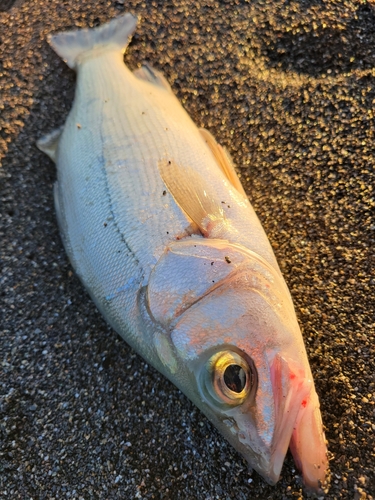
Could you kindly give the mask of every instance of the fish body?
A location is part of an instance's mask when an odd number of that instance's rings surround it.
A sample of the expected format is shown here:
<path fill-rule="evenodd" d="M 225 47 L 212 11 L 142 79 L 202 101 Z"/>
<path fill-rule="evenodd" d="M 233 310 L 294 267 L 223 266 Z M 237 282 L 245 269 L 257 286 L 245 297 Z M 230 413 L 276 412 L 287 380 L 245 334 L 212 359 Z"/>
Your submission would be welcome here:
<path fill-rule="evenodd" d="M 58 34 L 49 39 L 53 48 L 77 73 L 77 87 L 73 106 L 63 128 L 39 140 L 39 147 L 56 162 L 58 178 L 55 188 L 55 204 L 63 242 L 73 267 L 106 320 L 131 346 L 186 394 L 207 416 L 230 442 L 267 481 L 274 484 L 278 479 L 289 444 L 308 487 L 318 490 L 325 479 L 327 466 L 325 442 L 318 401 L 305 349 L 290 295 L 264 231 L 239 182 L 229 156 L 207 131 L 198 129 L 181 105 L 160 73 L 147 66 L 132 72 L 124 65 L 122 54 L 136 26 L 136 17 L 126 14 L 99 28 Z"/>

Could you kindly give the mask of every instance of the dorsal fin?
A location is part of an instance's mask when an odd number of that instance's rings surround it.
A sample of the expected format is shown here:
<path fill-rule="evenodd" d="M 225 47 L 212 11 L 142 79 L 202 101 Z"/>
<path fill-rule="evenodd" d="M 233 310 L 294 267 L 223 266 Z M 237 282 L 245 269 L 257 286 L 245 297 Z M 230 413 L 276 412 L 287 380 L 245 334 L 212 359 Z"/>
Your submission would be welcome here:
<path fill-rule="evenodd" d="M 239 193 L 247 199 L 247 196 L 239 179 L 234 166 L 233 162 L 229 153 L 226 148 L 217 143 L 217 142 L 211 133 L 207 129 L 200 128 L 199 131 L 201 135 L 207 144 L 215 158 L 220 168 L 224 174 L 231 183 Z"/>
<path fill-rule="evenodd" d="M 142 80 L 147 81 L 164 89 L 173 94 L 173 92 L 168 82 L 162 73 L 146 63 L 139 68 L 133 71 L 133 74 L 138 78 Z"/>

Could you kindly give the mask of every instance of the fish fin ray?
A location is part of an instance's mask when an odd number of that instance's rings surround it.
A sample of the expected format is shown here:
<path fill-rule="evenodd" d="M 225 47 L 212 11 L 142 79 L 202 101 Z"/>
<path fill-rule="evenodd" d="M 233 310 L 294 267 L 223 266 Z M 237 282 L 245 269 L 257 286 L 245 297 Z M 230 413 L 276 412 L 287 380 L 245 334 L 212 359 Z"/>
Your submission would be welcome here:
<path fill-rule="evenodd" d="M 129 42 L 131 36 L 136 29 L 137 19 L 138 18 L 127 12 L 125 15 L 120 16 L 101 26 L 90 29 L 88 28 L 59 33 L 48 36 L 48 41 L 57 54 L 65 61 L 70 68 L 75 69 L 76 65 L 76 61 L 79 56 L 94 49 L 102 48 L 107 46 L 120 51 L 124 52 Z"/>
<path fill-rule="evenodd" d="M 209 223 L 220 220 L 225 221 L 225 214 L 215 192 L 201 175 L 191 167 L 181 166 L 173 160 L 162 159 L 158 165 L 161 176 L 166 186 L 176 202 L 192 221 L 197 225 L 204 236 L 209 236 Z"/>
<path fill-rule="evenodd" d="M 64 221 L 63 205 L 60 198 L 59 193 L 59 184 L 56 180 L 53 186 L 53 194 L 55 211 L 57 219 L 60 235 L 63 245 L 75 270 L 77 269 L 76 260 L 73 253 L 71 249 L 71 245 L 69 243 L 68 237 L 68 233 L 66 229 L 66 224 Z"/>
<path fill-rule="evenodd" d="M 133 74 L 138 78 L 163 88 L 169 92 L 174 95 L 172 90 L 167 80 L 162 73 L 146 63 L 139 68 L 133 71 Z"/>
<path fill-rule="evenodd" d="M 42 152 L 46 154 L 56 163 L 57 151 L 58 146 L 59 142 L 64 126 L 62 126 L 41 137 L 37 142 L 37 146 Z"/>
<path fill-rule="evenodd" d="M 247 199 L 247 196 L 239 179 L 237 173 L 235 169 L 234 164 L 230 155 L 226 148 L 217 143 L 217 142 L 211 133 L 206 129 L 200 127 L 199 131 L 204 140 L 210 149 L 219 166 L 221 170 L 232 185 L 239 193 Z"/>
<path fill-rule="evenodd" d="M 58 222 L 59 227 L 61 230 L 62 226 L 62 216 L 61 212 L 59 199 L 59 195 L 58 191 L 59 191 L 58 181 L 57 180 L 54 184 L 53 189 L 54 202 L 55 210 Z"/>

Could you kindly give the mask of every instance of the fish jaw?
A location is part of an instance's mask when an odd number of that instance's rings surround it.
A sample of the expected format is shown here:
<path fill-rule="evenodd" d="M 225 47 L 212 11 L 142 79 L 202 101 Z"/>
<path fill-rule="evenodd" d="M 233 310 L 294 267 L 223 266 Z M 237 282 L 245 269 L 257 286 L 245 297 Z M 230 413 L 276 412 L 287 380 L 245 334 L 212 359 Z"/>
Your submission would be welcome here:
<path fill-rule="evenodd" d="M 258 387 L 257 402 L 256 409 L 250 407 L 247 411 L 247 416 L 251 415 L 251 419 L 245 418 L 237 419 L 237 425 L 242 422 L 238 431 L 238 441 L 245 443 L 245 448 L 239 450 L 247 460 L 251 468 L 255 469 L 269 484 L 274 485 L 278 482 L 286 454 L 289 446 L 297 467 L 302 473 L 304 485 L 312 493 L 323 494 L 327 483 L 327 472 L 328 464 L 326 443 L 320 411 L 319 401 L 309 369 L 307 370 L 287 354 L 277 353 L 270 351 L 261 362 L 269 368 L 272 391 L 272 397 L 267 397 L 268 386 L 263 383 L 263 388 Z M 267 378 L 267 369 L 262 373 L 259 369 L 259 376 Z M 270 415 L 275 422 L 270 426 Z M 254 454 L 255 446 L 258 452 Z M 252 440 L 247 442 L 250 435 Z M 238 445 L 233 444 L 238 450 Z"/>
<path fill-rule="evenodd" d="M 276 482 L 279 478 L 286 453 L 288 449 L 294 430 L 296 420 L 301 410 L 306 404 L 306 402 L 312 390 L 314 390 L 312 380 L 306 377 L 304 370 L 297 365 L 294 360 L 285 358 L 278 353 L 274 358 L 270 369 L 276 415 L 275 416 L 276 424 L 273 438 L 269 474 L 271 482 Z"/>
<path fill-rule="evenodd" d="M 300 409 L 296 421 L 290 444 L 290 448 L 296 464 L 302 473 L 304 483 L 308 489 L 317 492 L 323 492 L 323 488 L 326 486 L 328 465 L 326 441 L 320 411 L 318 397 L 314 389 L 310 394 L 305 403 Z"/>
<path fill-rule="evenodd" d="M 290 446 L 297 467 L 301 470 L 306 489 L 312 493 L 323 494 L 327 472 L 327 452 L 318 405 L 312 415 L 317 421 L 316 431 L 310 432 L 311 420 L 307 417 L 304 428 L 302 416 L 309 416 L 309 411 L 318 400 L 311 377 L 287 355 L 269 352 L 261 361 L 253 359 L 258 367 L 258 384 L 256 398 L 239 407 L 219 409 L 221 414 L 219 418 L 216 404 L 202 388 L 201 379 L 198 384 L 200 391 L 200 402 L 194 401 L 237 451 L 246 459 L 250 468 L 255 470 L 267 483 L 273 486 L 279 481 L 286 454 Z M 234 346 L 221 346 L 221 349 L 234 349 Z M 267 373 L 271 374 L 268 384 Z M 295 440 L 297 436 L 298 441 L 297 450 Z M 272 361 L 267 365 L 267 358 Z M 202 406 L 202 401 L 209 403 Z M 261 369 L 261 363 L 266 367 Z"/>

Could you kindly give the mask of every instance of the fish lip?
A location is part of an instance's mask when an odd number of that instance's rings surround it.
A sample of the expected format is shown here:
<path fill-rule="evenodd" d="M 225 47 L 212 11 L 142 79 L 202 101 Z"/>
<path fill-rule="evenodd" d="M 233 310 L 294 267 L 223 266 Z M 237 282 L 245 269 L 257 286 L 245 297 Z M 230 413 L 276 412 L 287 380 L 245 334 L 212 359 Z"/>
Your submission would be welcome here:
<path fill-rule="evenodd" d="M 275 419 L 276 425 L 272 441 L 268 475 L 268 479 L 273 485 L 278 481 L 284 461 L 295 427 L 296 422 L 301 409 L 306 405 L 310 394 L 313 388 L 312 380 L 306 377 L 303 371 L 291 360 L 285 358 L 279 354 L 276 354 L 271 366 L 271 377 L 275 406 Z"/>
<path fill-rule="evenodd" d="M 275 419 L 276 425 L 272 441 L 270 461 L 266 479 L 272 484 L 276 483 L 280 476 L 285 456 L 289 446 L 298 469 L 302 472 L 303 481 L 306 491 L 314 495 L 323 495 L 327 482 L 326 474 L 327 468 L 326 447 L 319 406 L 319 402 L 310 373 L 306 374 L 296 363 L 277 354 L 274 359 L 271 366 L 271 378 L 275 403 Z"/>
<path fill-rule="evenodd" d="M 290 443 L 290 448 L 296 464 L 302 473 L 304 483 L 306 490 L 315 494 L 324 494 L 329 489 L 330 476 L 328 464 L 326 441 L 321 416 L 318 397 L 315 391 L 312 391 L 309 397 L 308 404 L 300 409 Z"/>

